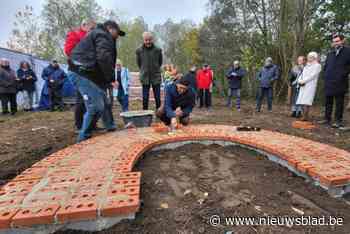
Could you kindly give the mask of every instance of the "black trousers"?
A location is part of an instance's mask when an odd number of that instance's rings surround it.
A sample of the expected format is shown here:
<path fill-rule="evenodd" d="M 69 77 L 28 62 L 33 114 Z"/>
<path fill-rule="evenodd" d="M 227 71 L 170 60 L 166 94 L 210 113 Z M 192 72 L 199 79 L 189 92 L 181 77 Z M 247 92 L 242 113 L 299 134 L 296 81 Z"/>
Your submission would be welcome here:
<path fill-rule="evenodd" d="M 149 94 L 151 86 L 152 86 L 152 88 L 156 104 L 156 109 L 160 108 L 161 104 L 161 89 L 160 84 L 156 85 L 144 85 L 142 86 L 143 92 L 143 110 L 148 110 L 149 106 Z"/>
<path fill-rule="evenodd" d="M 211 107 L 211 94 L 209 89 L 199 89 L 200 108 L 202 108 L 205 104 L 205 108 L 206 106 L 207 108 Z"/>
<path fill-rule="evenodd" d="M 330 96 L 326 96 L 326 104 L 325 119 L 330 122 L 332 119 L 332 118 L 333 109 L 334 99 L 336 104 L 335 111 L 335 120 L 338 122 L 342 122 L 343 118 L 344 108 L 345 102 L 345 94 L 340 94 L 342 95 Z"/>
<path fill-rule="evenodd" d="M 12 93 L 8 94 L 0 94 L 1 103 L 2 107 L 2 113 L 5 114 L 9 113 L 8 108 L 8 104 L 10 104 L 10 109 L 12 114 L 15 114 L 17 111 L 17 106 L 16 93 Z"/>
<path fill-rule="evenodd" d="M 61 89 L 49 88 L 49 93 L 50 105 L 50 109 L 51 111 L 55 110 L 55 107 L 58 106 L 60 110 L 62 110 L 64 109 L 64 105 L 62 96 L 61 92 L 63 91 Z"/>

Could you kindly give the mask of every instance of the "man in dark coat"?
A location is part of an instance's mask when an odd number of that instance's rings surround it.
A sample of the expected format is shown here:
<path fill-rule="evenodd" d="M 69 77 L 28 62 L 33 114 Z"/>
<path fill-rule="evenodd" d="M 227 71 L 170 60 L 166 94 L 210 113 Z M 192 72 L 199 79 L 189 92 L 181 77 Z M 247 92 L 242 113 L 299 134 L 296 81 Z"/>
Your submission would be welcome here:
<path fill-rule="evenodd" d="M 190 81 L 182 77 L 181 79 L 170 84 L 166 86 L 165 95 L 165 102 L 163 106 L 158 109 L 156 114 L 159 119 L 164 123 L 169 126 L 173 129 L 175 129 L 179 118 L 179 122 L 184 125 L 188 125 L 190 120 L 190 114 L 192 111 L 195 104 L 195 95 L 192 88 L 190 87 L 191 83 Z"/>
<path fill-rule="evenodd" d="M 42 79 L 46 81 L 47 83 L 49 97 L 50 103 L 50 111 L 54 111 L 56 106 L 62 111 L 64 109 L 64 105 L 62 97 L 62 92 L 64 81 L 65 83 L 66 74 L 60 67 L 57 61 L 53 60 L 51 64 L 43 70 L 42 75 Z"/>
<path fill-rule="evenodd" d="M 72 64 L 69 73 L 69 77 L 76 88 L 81 94 L 84 100 L 85 106 L 87 110 L 84 116 L 83 124 L 78 137 L 78 142 L 85 140 L 91 136 L 90 125 L 95 121 L 102 117 L 103 123 L 108 131 L 114 131 L 116 128 L 111 111 L 109 100 L 107 99 L 106 88 L 115 82 L 115 74 L 114 70 L 117 56 L 116 41 L 119 36 L 124 36 L 125 32 L 121 31 L 118 24 L 113 21 L 107 21 L 103 24 L 100 24 L 84 38 L 80 42 L 73 50 L 71 56 Z"/>
<path fill-rule="evenodd" d="M 348 78 L 350 70 L 350 48 L 345 46 L 344 47 L 345 39 L 343 35 L 334 35 L 332 38 L 332 45 L 334 49 L 328 54 L 325 64 L 324 69 L 325 92 L 326 98 L 326 103 L 325 120 L 321 122 L 330 125 L 332 117 L 334 98 L 336 103 L 335 114 L 335 123 L 332 127 L 337 128 L 343 127 L 343 121 L 344 103 L 345 95 L 348 90 Z"/>
<path fill-rule="evenodd" d="M 17 103 L 16 98 L 17 88 L 17 84 L 15 72 L 10 68 L 9 61 L 6 59 L 1 59 L 0 62 L 0 97 L 2 108 L 2 114 L 5 114 L 4 115 L 9 113 L 8 109 L 8 105 L 10 102 L 11 114 L 14 115 L 17 111 Z"/>
<path fill-rule="evenodd" d="M 238 61 L 234 61 L 233 65 L 227 73 L 226 76 L 229 82 L 229 93 L 228 97 L 227 106 L 232 109 L 232 97 L 235 96 L 236 98 L 236 107 L 239 112 L 240 110 L 240 100 L 241 94 L 242 78 L 244 78 L 246 71 L 240 66 L 240 62 Z"/>
<path fill-rule="evenodd" d="M 273 62 L 272 58 L 268 57 L 265 61 L 265 65 L 264 66 L 260 71 L 257 76 L 257 78 L 259 82 L 259 88 L 257 98 L 257 112 L 261 111 L 262 102 L 264 98 L 264 96 L 267 96 L 268 108 L 269 111 L 272 111 L 273 93 L 273 84 L 279 77 L 280 76 L 279 69 Z"/>
<path fill-rule="evenodd" d="M 192 65 L 189 72 L 183 77 L 183 79 L 188 80 L 190 84 L 189 86 L 192 90 L 194 93 L 196 97 L 198 92 L 197 81 L 196 77 L 197 67 L 194 65 Z"/>
<path fill-rule="evenodd" d="M 139 68 L 140 72 L 140 80 L 142 85 L 143 95 L 143 109 L 148 111 L 149 98 L 149 94 L 150 88 L 152 85 L 152 88 L 156 104 L 156 110 L 161 106 L 161 93 L 160 89 L 161 85 L 161 68 L 163 61 L 162 50 L 154 45 L 153 39 L 153 35 L 149 32 L 143 33 L 143 38 L 144 42 L 142 46 L 136 50 L 136 56 L 137 64 Z"/>

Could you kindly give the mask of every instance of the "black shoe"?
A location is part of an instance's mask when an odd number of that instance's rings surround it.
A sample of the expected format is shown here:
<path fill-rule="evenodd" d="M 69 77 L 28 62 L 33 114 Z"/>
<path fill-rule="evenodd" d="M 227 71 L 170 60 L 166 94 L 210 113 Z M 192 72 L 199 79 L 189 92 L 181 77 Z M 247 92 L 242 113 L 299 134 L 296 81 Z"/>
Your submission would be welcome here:
<path fill-rule="evenodd" d="M 292 118 L 296 118 L 297 116 L 297 115 L 296 111 L 293 111 L 291 115 Z"/>
<path fill-rule="evenodd" d="M 118 129 L 116 128 L 110 128 L 112 129 L 107 129 L 107 132 L 114 132 Z"/>
<path fill-rule="evenodd" d="M 336 123 L 332 125 L 332 128 L 338 129 L 344 127 L 343 123 L 339 121 L 336 122 Z"/>
<path fill-rule="evenodd" d="M 296 114 L 296 118 L 301 118 L 302 115 L 301 112 L 299 112 Z"/>
<path fill-rule="evenodd" d="M 10 113 L 8 112 L 3 112 L 2 115 L 8 115 Z"/>

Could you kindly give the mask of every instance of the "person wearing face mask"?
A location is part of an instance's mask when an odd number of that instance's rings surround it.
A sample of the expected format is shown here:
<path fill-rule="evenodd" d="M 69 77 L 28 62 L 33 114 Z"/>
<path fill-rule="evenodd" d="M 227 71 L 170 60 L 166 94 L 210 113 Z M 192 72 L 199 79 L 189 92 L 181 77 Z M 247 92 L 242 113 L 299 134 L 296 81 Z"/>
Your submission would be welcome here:
<path fill-rule="evenodd" d="M 17 111 L 17 103 L 16 99 L 17 87 L 17 78 L 15 73 L 10 67 L 9 60 L 5 59 L 0 59 L 0 97 L 2 108 L 2 114 L 4 115 L 9 114 L 8 108 L 8 104 L 10 104 L 10 107 L 11 115 L 15 115 Z"/>
<path fill-rule="evenodd" d="M 289 74 L 289 78 L 291 90 L 291 92 L 292 112 L 291 117 L 296 118 L 300 118 L 302 113 L 302 109 L 301 106 L 296 105 L 296 103 L 298 96 L 300 86 L 299 85 L 297 81 L 299 77 L 302 73 L 306 62 L 306 58 L 303 56 L 299 56 L 296 64 L 291 70 Z"/>
<path fill-rule="evenodd" d="M 195 104 L 195 95 L 190 87 L 191 83 L 190 81 L 182 77 L 181 79 L 166 86 L 165 95 L 165 102 L 163 106 L 158 109 L 156 115 L 162 122 L 168 126 L 170 126 L 171 130 L 174 130 L 179 123 L 183 125 L 188 125 L 190 121 L 190 114 L 192 111 Z"/>
<path fill-rule="evenodd" d="M 156 104 L 156 110 L 161 106 L 161 69 L 163 61 L 163 57 L 161 49 L 154 45 L 154 41 L 153 34 L 149 32 L 143 32 L 143 45 L 136 50 L 136 60 L 138 67 L 140 71 L 140 80 L 142 85 L 143 99 L 143 110 L 148 110 L 149 104 L 149 96 L 150 88 L 152 85 L 152 88 Z"/>
<path fill-rule="evenodd" d="M 47 86 L 48 90 L 49 102 L 50 111 L 55 111 L 55 107 L 58 106 L 59 111 L 63 111 L 64 107 L 63 99 L 62 97 L 62 93 L 63 85 L 67 76 L 65 72 L 61 69 L 57 61 L 53 60 L 50 65 L 43 70 L 42 75 L 42 79 L 46 81 Z"/>
<path fill-rule="evenodd" d="M 238 61 L 234 61 L 233 65 L 227 73 L 226 76 L 229 82 L 229 88 L 228 93 L 229 93 L 227 102 L 227 106 L 232 109 L 232 97 L 235 96 L 236 98 L 236 107 L 239 112 L 240 110 L 241 82 L 242 78 L 244 78 L 246 71 L 240 66 L 240 62 Z"/>
<path fill-rule="evenodd" d="M 94 121 L 97 121 L 101 118 L 104 125 L 107 131 L 115 131 L 116 129 L 115 123 L 113 118 L 111 102 L 107 97 L 107 89 L 112 85 L 116 87 L 115 69 L 117 56 L 116 42 L 119 36 L 125 36 L 125 32 L 121 30 L 118 24 L 114 21 L 109 20 L 99 25 L 94 29 L 84 38 L 80 42 L 73 50 L 71 56 L 72 65 L 69 74 L 70 80 L 83 97 L 86 110 L 84 115 L 83 122 L 77 141 L 80 142 L 85 140 L 91 137 L 91 126 Z"/>
<path fill-rule="evenodd" d="M 265 65 L 264 66 L 259 72 L 257 75 L 257 79 L 259 82 L 259 86 L 257 98 L 257 112 L 261 111 L 262 102 L 265 96 L 267 96 L 268 109 L 271 113 L 272 109 L 273 93 L 273 83 L 278 79 L 279 79 L 280 74 L 279 69 L 273 62 L 272 58 L 268 57 L 265 61 Z"/>
<path fill-rule="evenodd" d="M 334 128 L 340 128 L 344 126 L 343 119 L 344 105 L 345 95 L 348 91 L 348 78 L 350 71 L 350 48 L 345 45 L 345 38 L 342 34 L 337 34 L 332 36 L 332 42 L 333 50 L 328 53 L 325 64 L 324 69 L 324 90 L 326 98 L 325 107 L 325 115 L 324 120 L 319 123 L 324 124 L 331 125 L 333 109 L 334 99 L 336 104 L 335 111 L 335 123 L 331 126 Z"/>
<path fill-rule="evenodd" d="M 315 52 L 310 52 L 307 57 L 307 64 L 303 69 L 302 74 L 298 77 L 297 82 L 300 88 L 296 104 L 297 105 L 302 107 L 303 113 L 302 121 L 309 121 L 309 113 L 315 97 L 317 89 L 317 84 L 320 73 L 322 68 L 319 62 L 319 55 Z"/>

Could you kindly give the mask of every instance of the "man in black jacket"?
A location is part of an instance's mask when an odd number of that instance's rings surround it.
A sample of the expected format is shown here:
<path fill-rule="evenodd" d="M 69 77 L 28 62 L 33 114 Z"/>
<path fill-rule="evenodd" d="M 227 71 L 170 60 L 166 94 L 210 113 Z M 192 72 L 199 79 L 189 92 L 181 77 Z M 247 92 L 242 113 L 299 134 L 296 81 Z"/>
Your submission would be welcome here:
<path fill-rule="evenodd" d="M 106 90 L 111 84 L 115 82 L 115 76 L 114 69 L 117 56 L 116 41 L 119 36 L 124 36 L 125 32 L 121 31 L 118 24 L 113 21 L 107 21 L 103 24 L 100 24 L 85 37 L 73 50 L 71 55 L 70 76 L 71 80 L 83 97 L 87 111 L 84 115 L 83 124 L 78 137 L 78 142 L 83 141 L 91 136 L 90 127 L 92 122 L 97 121 L 101 117 L 105 126 L 108 131 L 113 131 L 116 129 L 114 121 L 112 117 L 111 108 L 106 94 Z"/>
<path fill-rule="evenodd" d="M 348 78 L 350 70 L 350 48 L 344 46 L 345 40 L 344 35 L 334 35 L 332 38 L 332 45 L 334 49 L 328 54 L 325 65 L 324 69 L 325 91 L 326 99 L 326 103 L 325 120 L 321 123 L 330 124 L 331 122 L 333 109 L 333 105 L 334 99 L 336 104 L 335 117 L 335 123 L 332 127 L 337 128 L 343 127 L 343 121 L 344 103 L 345 95 L 348 90 Z"/>

